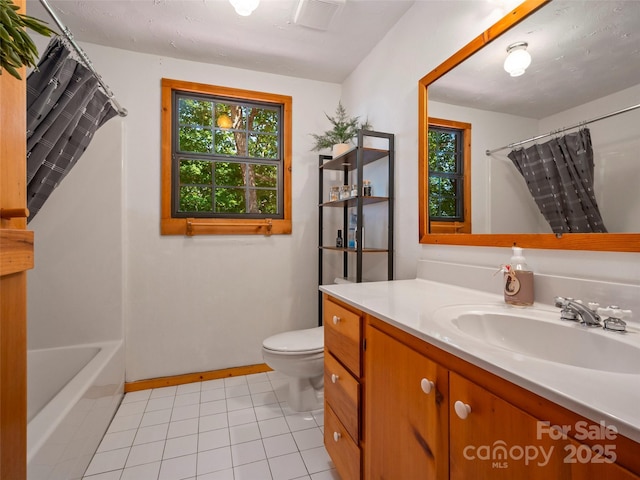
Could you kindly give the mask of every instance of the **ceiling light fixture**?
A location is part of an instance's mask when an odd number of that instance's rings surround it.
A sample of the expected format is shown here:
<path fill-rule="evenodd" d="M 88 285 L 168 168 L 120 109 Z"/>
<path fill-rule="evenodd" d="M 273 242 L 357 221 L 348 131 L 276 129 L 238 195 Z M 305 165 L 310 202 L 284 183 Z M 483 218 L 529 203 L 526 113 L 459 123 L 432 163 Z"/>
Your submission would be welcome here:
<path fill-rule="evenodd" d="M 516 77 L 522 75 L 531 63 L 531 56 L 527 51 L 528 43 L 522 41 L 511 44 L 507 48 L 508 55 L 504 63 L 504 68 L 512 77 Z"/>
<path fill-rule="evenodd" d="M 249 16 L 258 6 L 260 0 L 229 0 L 236 12 L 238 14 L 242 16 Z"/>

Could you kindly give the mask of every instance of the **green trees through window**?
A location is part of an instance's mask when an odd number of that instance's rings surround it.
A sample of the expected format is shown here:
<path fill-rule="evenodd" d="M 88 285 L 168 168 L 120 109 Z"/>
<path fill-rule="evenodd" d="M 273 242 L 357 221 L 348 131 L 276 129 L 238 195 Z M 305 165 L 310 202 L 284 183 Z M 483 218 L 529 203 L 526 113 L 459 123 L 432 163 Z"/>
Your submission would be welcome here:
<path fill-rule="evenodd" d="M 211 217 L 224 216 L 261 218 L 262 217 L 277 218 L 282 215 L 282 168 L 283 163 L 282 140 L 282 107 L 247 101 L 234 101 L 209 95 L 201 95 L 176 91 L 174 95 L 173 159 L 178 172 L 174 177 L 174 216 L 200 216 Z"/>
<path fill-rule="evenodd" d="M 444 221 L 463 221 L 463 184 L 464 178 L 463 163 L 463 131 L 455 129 L 441 127 L 430 125 L 428 132 L 428 162 L 429 172 L 428 195 L 428 209 L 430 219 Z"/>

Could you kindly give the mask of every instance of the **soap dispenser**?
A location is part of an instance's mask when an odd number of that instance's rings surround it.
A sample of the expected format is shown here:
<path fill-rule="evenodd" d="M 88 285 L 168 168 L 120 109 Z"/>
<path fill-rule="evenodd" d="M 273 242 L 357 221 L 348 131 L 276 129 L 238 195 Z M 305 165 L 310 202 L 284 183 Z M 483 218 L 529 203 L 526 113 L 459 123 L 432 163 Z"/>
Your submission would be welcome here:
<path fill-rule="evenodd" d="M 534 277 L 533 273 L 527 265 L 523 255 L 522 248 L 514 246 L 512 256 L 509 264 L 504 266 L 504 301 L 508 304 L 516 306 L 531 306 L 534 302 Z"/>

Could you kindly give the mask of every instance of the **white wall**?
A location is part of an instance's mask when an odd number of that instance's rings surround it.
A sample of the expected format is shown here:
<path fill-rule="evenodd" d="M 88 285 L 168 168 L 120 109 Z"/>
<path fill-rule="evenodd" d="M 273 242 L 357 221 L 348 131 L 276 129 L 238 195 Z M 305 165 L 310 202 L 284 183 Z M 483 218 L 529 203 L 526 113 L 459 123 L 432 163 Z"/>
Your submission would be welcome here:
<path fill-rule="evenodd" d="M 488 27 L 495 19 L 490 16 L 488 2 L 461 2 L 417 2 L 365 59 L 343 84 L 343 101 L 349 110 L 362 114 L 367 114 L 376 128 L 397 133 L 396 151 L 397 159 L 396 240 L 397 278 L 413 278 L 416 274 L 416 264 L 419 259 L 432 259 L 477 265 L 496 266 L 510 259 L 510 251 L 506 248 L 448 246 L 444 245 L 418 245 L 417 171 L 418 167 L 417 143 L 418 135 L 417 118 L 418 80 Z M 636 284 L 640 282 L 640 265 L 637 254 L 606 252 L 577 251 L 531 250 L 526 253 L 528 262 L 536 270 L 545 273 L 622 281 Z M 443 8 L 445 3 L 451 14 L 435 14 L 437 8 Z"/>
<path fill-rule="evenodd" d="M 116 116 L 102 126 L 80 160 L 50 197 L 27 227 L 35 232 L 35 267 L 28 275 L 28 345 L 31 349 L 123 339 L 123 245 L 122 234 L 123 212 L 122 206 L 123 142 L 123 121 Z"/>
<path fill-rule="evenodd" d="M 310 133 L 326 130 L 323 111 L 331 111 L 338 102 L 340 89 L 338 85 L 141 54 L 86 44 L 87 53 L 129 113 L 125 120 L 125 204 L 123 213 L 125 233 L 125 315 L 127 354 L 127 381 L 262 363 L 261 345 L 264 338 L 278 332 L 316 326 L 317 316 L 317 154 L 310 151 L 312 144 Z M 293 234 L 270 236 L 161 236 L 159 232 L 160 212 L 160 83 L 162 77 L 288 95 L 293 97 L 293 149 L 292 170 Z"/>

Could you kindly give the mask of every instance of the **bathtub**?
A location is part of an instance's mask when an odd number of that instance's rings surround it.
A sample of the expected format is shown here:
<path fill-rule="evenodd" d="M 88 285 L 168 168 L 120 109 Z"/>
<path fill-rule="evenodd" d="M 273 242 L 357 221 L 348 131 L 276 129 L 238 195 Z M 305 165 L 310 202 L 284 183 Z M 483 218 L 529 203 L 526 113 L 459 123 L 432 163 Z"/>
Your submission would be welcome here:
<path fill-rule="evenodd" d="M 28 413 L 27 440 L 27 462 L 28 480 L 72 480 L 81 479 L 111 420 L 123 397 L 124 375 L 124 350 L 122 341 L 35 350 L 29 350 L 27 355 Z"/>

